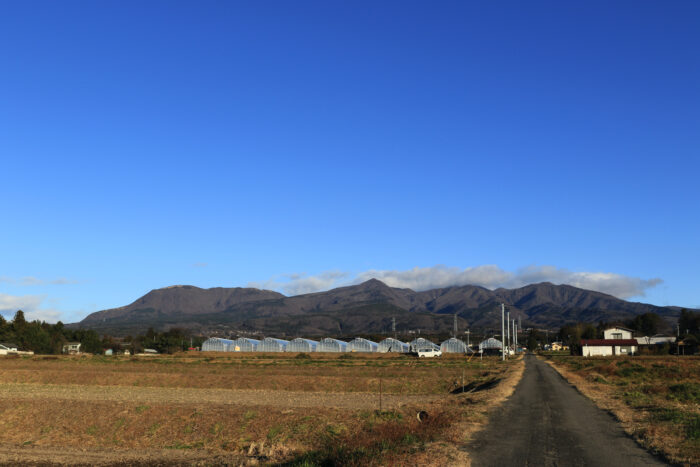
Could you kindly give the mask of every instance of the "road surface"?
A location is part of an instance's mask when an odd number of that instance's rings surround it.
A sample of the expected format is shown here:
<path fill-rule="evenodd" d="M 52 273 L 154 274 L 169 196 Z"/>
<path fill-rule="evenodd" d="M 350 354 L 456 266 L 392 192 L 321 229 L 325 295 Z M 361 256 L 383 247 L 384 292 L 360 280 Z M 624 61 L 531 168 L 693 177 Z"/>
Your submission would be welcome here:
<path fill-rule="evenodd" d="M 531 355 L 526 355 L 526 366 L 524 374 L 513 395 L 492 415 L 485 430 L 478 433 L 468 447 L 473 467 L 492 466 L 593 466 L 599 467 L 646 466 L 667 465 L 647 452 L 628 437 L 612 416 L 598 408 L 589 400 L 583 396 L 546 363 Z"/>

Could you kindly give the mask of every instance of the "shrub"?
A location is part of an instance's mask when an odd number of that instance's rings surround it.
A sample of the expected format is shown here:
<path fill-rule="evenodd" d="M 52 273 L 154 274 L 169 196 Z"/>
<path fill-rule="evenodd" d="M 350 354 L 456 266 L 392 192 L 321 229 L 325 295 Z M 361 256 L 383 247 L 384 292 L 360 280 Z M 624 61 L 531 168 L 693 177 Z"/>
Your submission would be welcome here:
<path fill-rule="evenodd" d="M 686 383 L 674 384 L 669 387 L 670 394 L 668 395 L 669 399 L 674 399 L 679 401 L 700 402 L 700 384 L 696 383 L 688 382 Z"/>

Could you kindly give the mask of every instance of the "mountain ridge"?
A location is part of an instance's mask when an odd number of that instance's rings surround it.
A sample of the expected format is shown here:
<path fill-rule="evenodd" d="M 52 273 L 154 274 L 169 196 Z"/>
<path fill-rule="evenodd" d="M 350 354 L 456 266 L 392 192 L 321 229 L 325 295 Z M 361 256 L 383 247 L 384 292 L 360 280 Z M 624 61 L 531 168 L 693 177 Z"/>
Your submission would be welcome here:
<path fill-rule="evenodd" d="M 500 288 L 493 290 L 474 285 L 453 286 L 417 292 L 411 289 L 391 287 L 376 278 L 361 283 L 319 292 L 290 296 L 273 291 L 254 288 L 229 288 L 217 287 L 206 289 L 188 285 L 171 286 L 153 290 L 126 306 L 94 312 L 80 322 L 71 325 L 117 334 L 143 331 L 148 327 L 159 329 L 181 326 L 201 333 L 217 329 L 232 331 L 318 336 L 328 334 L 385 332 L 394 318 L 399 329 L 422 329 L 428 332 L 448 332 L 452 327 L 452 315 L 457 313 L 460 328 L 496 328 L 500 326 L 500 303 L 506 303 L 512 318 L 521 320 L 524 326 L 556 329 L 564 324 L 578 321 L 599 322 L 622 322 L 647 312 L 654 312 L 662 316 L 668 326 L 679 314 L 678 307 L 663 307 L 637 302 L 629 302 L 604 293 L 544 282 L 513 289 Z"/>

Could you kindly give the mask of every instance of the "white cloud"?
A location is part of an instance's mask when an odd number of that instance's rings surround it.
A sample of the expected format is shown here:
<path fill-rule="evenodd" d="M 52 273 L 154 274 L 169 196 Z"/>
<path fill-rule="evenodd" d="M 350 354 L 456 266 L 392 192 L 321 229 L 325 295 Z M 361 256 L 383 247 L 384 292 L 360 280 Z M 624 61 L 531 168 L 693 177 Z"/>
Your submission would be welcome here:
<path fill-rule="evenodd" d="M 276 276 L 264 282 L 252 282 L 247 285 L 253 287 L 280 291 L 287 295 L 297 295 L 325 290 L 336 287 L 340 281 L 349 276 L 347 272 L 334 271 L 327 271 L 315 276 L 310 276 L 305 273 L 295 273 Z"/>
<path fill-rule="evenodd" d="M 482 265 L 463 269 L 439 265 L 431 267 L 417 267 L 407 270 L 368 270 L 353 276 L 348 273 L 336 271 L 328 271 L 315 276 L 304 274 L 289 274 L 276 277 L 261 283 L 250 283 L 249 286 L 283 291 L 288 295 L 295 295 L 325 290 L 344 285 L 361 283 L 374 277 L 392 287 L 407 288 L 419 291 L 452 286 L 477 285 L 490 289 L 503 288 L 515 288 L 534 283 L 549 282 L 556 284 L 566 284 L 585 289 L 598 291 L 624 299 L 645 296 L 645 291 L 663 282 L 660 278 L 645 279 L 608 272 L 575 272 L 549 265 L 524 267 L 514 272 L 505 270 L 496 265 Z"/>
<path fill-rule="evenodd" d="M 455 267 L 449 267 L 439 266 L 421 268 L 417 267 L 405 271 L 387 270 L 370 270 L 358 274 L 354 282 L 358 283 L 375 278 L 393 287 L 408 288 L 419 291 L 458 285 L 477 285 L 489 288 L 495 288 L 509 280 L 511 274 L 494 265 L 484 265 L 462 269 Z"/>
<path fill-rule="evenodd" d="M 5 283 L 17 286 L 33 286 L 56 285 L 67 285 L 78 284 L 79 281 L 62 277 L 51 280 L 42 279 L 31 276 L 27 276 L 19 278 L 15 278 L 7 276 L 0 276 L 0 283 Z"/>
<path fill-rule="evenodd" d="M 12 319 L 18 310 L 23 310 L 25 314 L 25 318 L 29 321 L 37 320 L 51 322 L 57 322 L 60 318 L 61 312 L 52 308 L 45 308 L 41 307 L 46 297 L 45 295 L 29 295 L 17 296 L 0 293 L 0 314 L 4 315 L 6 319 Z"/>

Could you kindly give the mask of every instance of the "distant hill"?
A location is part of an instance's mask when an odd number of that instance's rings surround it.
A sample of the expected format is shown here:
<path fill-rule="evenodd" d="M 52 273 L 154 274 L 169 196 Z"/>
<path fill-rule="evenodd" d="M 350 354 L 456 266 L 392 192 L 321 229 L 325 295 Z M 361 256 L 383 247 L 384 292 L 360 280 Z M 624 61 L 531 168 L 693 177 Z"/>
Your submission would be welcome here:
<path fill-rule="evenodd" d="M 556 329 L 564 324 L 574 322 L 625 321 L 645 312 L 653 312 L 663 316 L 670 327 L 680 313 L 678 307 L 664 307 L 625 301 L 609 295 L 565 285 L 546 283 L 533 284 L 521 288 L 492 290 L 471 285 L 416 292 L 410 289 L 393 288 L 375 279 L 360 284 L 327 291 L 288 297 L 273 291 L 250 288 L 219 288 L 203 289 L 192 286 L 175 286 L 154 290 L 127 306 L 93 313 L 80 322 L 72 325 L 115 334 L 143 333 L 149 326 L 158 329 L 181 327 L 207 333 L 231 331 L 255 331 L 282 336 L 313 336 L 386 332 L 390 329 L 392 318 L 396 320 L 397 330 L 420 329 L 426 332 L 447 332 L 452 328 L 453 314 L 458 314 L 461 329 L 496 329 L 500 327 L 500 303 L 505 303 L 513 318 L 522 320 L 523 326 Z"/>

